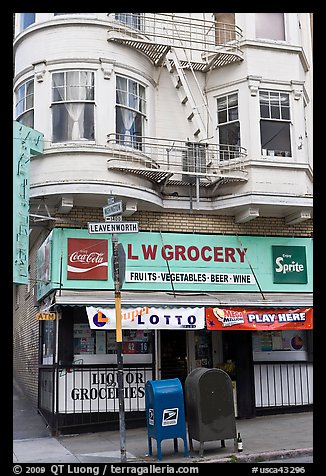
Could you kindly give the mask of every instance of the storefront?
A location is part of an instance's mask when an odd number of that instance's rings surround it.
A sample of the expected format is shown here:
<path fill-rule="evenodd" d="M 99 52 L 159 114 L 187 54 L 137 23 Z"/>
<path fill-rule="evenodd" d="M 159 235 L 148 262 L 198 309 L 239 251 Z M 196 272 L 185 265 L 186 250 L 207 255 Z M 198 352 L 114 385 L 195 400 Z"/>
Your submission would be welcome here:
<path fill-rule="evenodd" d="M 147 380 L 177 377 L 183 382 L 190 371 L 197 367 L 220 367 L 227 371 L 234 382 L 237 416 L 250 418 L 260 411 L 278 411 L 303 408 L 312 404 L 312 239 L 300 238 L 139 232 L 119 235 L 122 286 L 121 293 L 126 424 L 144 422 L 144 387 Z M 40 314 L 45 316 L 52 311 L 54 320 L 41 320 L 40 376 L 39 381 L 39 408 L 54 430 L 91 425 L 118 425 L 118 409 L 115 330 L 116 326 L 111 236 L 102 234 L 94 238 L 85 230 L 55 228 L 39 249 L 37 294 Z"/>

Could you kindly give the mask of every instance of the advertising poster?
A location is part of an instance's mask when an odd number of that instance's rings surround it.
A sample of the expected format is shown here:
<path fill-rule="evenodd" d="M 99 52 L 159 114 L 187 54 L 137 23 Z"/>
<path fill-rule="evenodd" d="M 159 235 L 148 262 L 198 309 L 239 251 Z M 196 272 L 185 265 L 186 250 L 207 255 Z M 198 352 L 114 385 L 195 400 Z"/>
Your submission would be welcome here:
<path fill-rule="evenodd" d="M 283 308 L 279 309 L 254 309 L 232 308 L 223 308 L 215 307 L 206 309 L 206 325 L 208 330 L 252 330 L 261 331 L 282 330 L 295 329 L 308 330 L 313 328 L 313 308 L 287 309 Z M 272 348 L 272 339 L 271 335 L 266 333 L 264 343 L 265 350 Z"/>

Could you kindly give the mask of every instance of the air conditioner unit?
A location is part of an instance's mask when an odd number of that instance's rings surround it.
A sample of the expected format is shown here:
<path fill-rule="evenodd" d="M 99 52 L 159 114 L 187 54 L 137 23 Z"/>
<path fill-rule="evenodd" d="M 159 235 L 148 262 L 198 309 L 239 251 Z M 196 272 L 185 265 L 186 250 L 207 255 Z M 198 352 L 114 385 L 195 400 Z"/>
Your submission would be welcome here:
<path fill-rule="evenodd" d="M 188 142 L 186 142 L 186 149 L 182 153 L 182 168 L 183 172 L 191 172 L 182 174 L 182 180 L 189 183 L 195 183 L 196 179 L 196 174 L 205 174 L 207 170 L 206 160 L 206 156 L 207 144 Z"/>

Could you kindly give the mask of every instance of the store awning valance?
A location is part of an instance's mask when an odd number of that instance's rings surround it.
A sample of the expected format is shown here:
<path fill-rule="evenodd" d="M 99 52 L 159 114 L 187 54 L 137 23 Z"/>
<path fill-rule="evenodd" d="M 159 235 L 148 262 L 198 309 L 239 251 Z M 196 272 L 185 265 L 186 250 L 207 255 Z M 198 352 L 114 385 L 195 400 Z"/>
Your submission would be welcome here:
<path fill-rule="evenodd" d="M 168 307 L 199 306 L 211 307 L 220 306 L 249 306 L 286 308 L 313 307 L 313 293 L 263 293 L 238 293 L 234 292 L 222 293 L 211 293 L 207 292 L 199 293 L 188 293 L 129 291 L 121 291 L 121 305 L 125 307 L 148 306 L 164 306 Z M 56 291 L 54 301 L 56 305 L 83 306 L 91 305 L 110 306 L 114 307 L 115 303 L 115 294 L 113 290 L 108 291 L 78 290 L 69 290 L 65 289 Z"/>

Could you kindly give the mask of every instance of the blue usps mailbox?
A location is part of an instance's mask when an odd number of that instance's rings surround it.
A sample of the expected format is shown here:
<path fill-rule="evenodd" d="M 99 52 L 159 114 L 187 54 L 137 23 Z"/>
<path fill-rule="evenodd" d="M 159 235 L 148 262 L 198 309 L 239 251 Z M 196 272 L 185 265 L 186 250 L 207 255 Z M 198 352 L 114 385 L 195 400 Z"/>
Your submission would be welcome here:
<path fill-rule="evenodd" d="M 157 445 L 157 454 L 158 460 L 162 460 L 161 445 L 161 441 L 165 439 L 174 439 L 174 452 L 178 452 L 178 438 L 182 438 L 184 443 L 184 455 L 188 457 L 188 451 L 186 431 L 186 424 L 184 406 L 184 399 L 182 386 L 179 378 L 172 378 L 174 379 L 154 380 L 147 381 L 145 388 L 146 418 L 147 422 L 149 455 L 152 455 L 152 438 L 156 439 Z"/>

